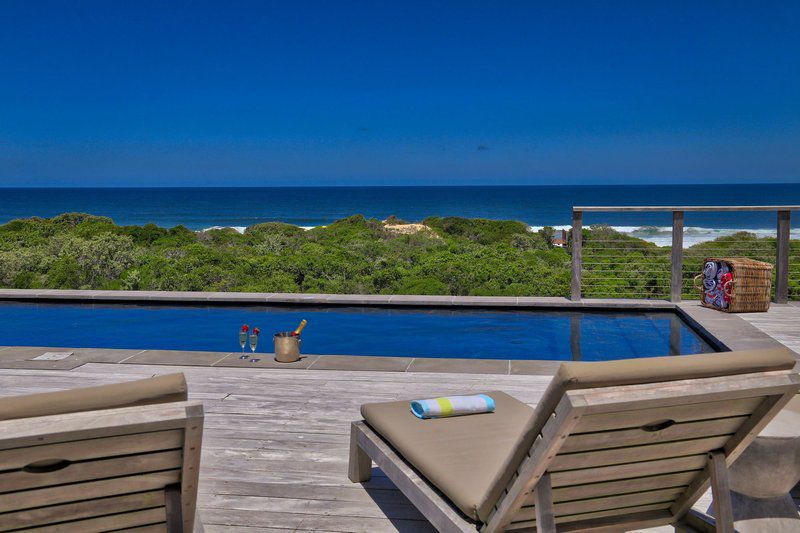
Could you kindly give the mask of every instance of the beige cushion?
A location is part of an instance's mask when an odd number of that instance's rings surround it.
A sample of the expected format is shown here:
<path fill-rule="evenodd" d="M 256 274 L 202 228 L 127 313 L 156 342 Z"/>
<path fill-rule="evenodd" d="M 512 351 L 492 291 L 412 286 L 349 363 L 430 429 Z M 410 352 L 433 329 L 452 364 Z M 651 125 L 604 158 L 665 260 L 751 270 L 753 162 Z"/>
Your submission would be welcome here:
<path fill-rule="evenodd" d="M 361 411 L 367 423 L 397 449 L 401 455 L 469 517 L 484 521 L 499 496 L 566 390 L 660 382 L 794 368 L 795 359 L 787 349 L 770 349 L 586 363 L 563 363 L 535 410 L 501 392 L 486 393 L 497 401 L 496 413 L 432 420 L 419 420 L 411 413 L 408 401 L 363 405 Z"/>
<path fill-rule="evenodd" d="M 361 411 L 367 423 L 387 440 L 430 481 L 449 497 L 451 501 L 473 520 L 484 517 L 498 496 L 494 490 L 518 464 L 526 450 L 525 443 L 532 441 L 531 426 L 534 409 L 502 392 L 494 391 L 486 393 L 495 400 L 496 410 L 492 413 L 438 419 L 422 420 L 413 415 L 408 401 L 389 402 L 363 405 Z"/>
<path fill-rule="evenodd" d="M 116 384 L 97 386 L 70 390 L 0 398 L 0 420 L 6 420 L 42 416 L 161 403 L 187 400 L 187 386 L 183 373 L 162 376 Z"/>

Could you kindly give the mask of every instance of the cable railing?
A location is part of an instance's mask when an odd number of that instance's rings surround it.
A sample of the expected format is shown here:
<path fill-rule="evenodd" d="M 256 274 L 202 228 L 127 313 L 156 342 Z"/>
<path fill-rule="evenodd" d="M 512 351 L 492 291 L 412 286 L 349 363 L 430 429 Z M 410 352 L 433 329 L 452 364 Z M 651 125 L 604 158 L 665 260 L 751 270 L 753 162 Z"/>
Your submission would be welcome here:
<path fill-rule="evenodd" d="M 704 260 L 709 257 L 745 257 L 773 264 L 773 300 L 777 303 L 800 299 L 800 240 L 790 240 L 791 212 L 800 210 L 798 205 L 774 206 L 609 206 L 573 207 L 573 227 L 570 243 L 572 263 L 571 299 L 612 297 L 668 299 L 677 303 L 683 298 L 697 298 L 698 292 L 693 283 L 696 275 L 701 272 Z M 686 212 L 734 212 L 739 211 L 770 211 L 776 213 L 777 224 L 774 236 L 760 237 L 746 231 L 684 247 L 684 221 Z M 603 225 L 592 225 L 589 232 L 583 233 L 583 214 L 600 212 L 612 213 L 647 213 L 660 212 L 672 214 L 671 235 L 667 246 L 660 246 Z"/>

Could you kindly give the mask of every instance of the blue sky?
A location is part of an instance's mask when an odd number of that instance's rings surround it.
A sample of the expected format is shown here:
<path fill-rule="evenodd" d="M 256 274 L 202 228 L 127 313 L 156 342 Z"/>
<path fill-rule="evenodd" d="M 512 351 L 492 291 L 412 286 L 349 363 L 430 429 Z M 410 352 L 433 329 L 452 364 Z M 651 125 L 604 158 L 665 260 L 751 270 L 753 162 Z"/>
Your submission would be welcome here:
<path fill-rule="evenodd" d="M 5 0 L 0 6 L 0 186 L 354 185 L 733 182 L 798 182 L 800 171 L 800 2 L 393 2 L 37 2 Z"/>

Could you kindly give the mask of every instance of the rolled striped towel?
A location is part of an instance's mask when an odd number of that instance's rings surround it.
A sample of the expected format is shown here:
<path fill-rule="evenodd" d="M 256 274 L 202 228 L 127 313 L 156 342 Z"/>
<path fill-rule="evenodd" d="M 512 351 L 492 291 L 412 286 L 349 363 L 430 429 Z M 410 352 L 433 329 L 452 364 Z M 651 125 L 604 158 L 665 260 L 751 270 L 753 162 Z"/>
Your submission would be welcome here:
<path fill-rule="evenodd" d="M 705 290 L 708 291 L 714 291 L 714 290 L 717 286 L 717 282 L 713 279 L 709 278 L 705 278 L 703 281 L 703 285 Z"/>
<path fill-rule="evenodd" d="M 725 262 L 721 262 L 720 261 L 718 270 L 716 276 L 717 281 L 721 281 L 722 277 L 730 272 L 730 270 L 728 266 Z"/>
<path fill-rule="evenodd" d="M 706 304 L 713 305 L 715 304 L 717 294 L 713 291 L 709 292 L 706 292 L 704 298 Z"/>
<path fill-rule="evenodd" d="M 705 278 L 711 278 L 711 279 L 715 278 L 718 270 L 718 264 L 713 261 L 709 261 L 704 264 L 703 273 Z"/>
<path fill-rule="evenodd" d="M 423 419 L 438 418 L 483 413 L 492 413 L 495 409 L 495 403 L 493 399 L 484 393 L 479 395 L 454 396 L 442 397 L 430 399 L 414 400 L 410 402 L 411 411 L 416 417 Z"/>
<path fill-rule="evenodd" d="M 725 287 L 731 282 L 733 278 L 732 274 L 728 272 L 722 275 L 718 285 L 724 297 L 724 301 L 729 303 L 731 298 L 730 297 L 730 292 L 731 288 Z"/>

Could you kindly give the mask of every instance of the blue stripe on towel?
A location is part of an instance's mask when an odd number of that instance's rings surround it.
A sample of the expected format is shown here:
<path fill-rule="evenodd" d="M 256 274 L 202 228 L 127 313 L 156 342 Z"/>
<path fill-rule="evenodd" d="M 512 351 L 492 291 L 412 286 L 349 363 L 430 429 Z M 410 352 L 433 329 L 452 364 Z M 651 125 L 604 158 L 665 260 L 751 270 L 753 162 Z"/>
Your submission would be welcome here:
<path fill-rule="evenodd" d="M 411 410 L 414 415 L 418 418 L 423 419 L 425 418 L 424 414 L 425 410 L 422 404 L 422 401 L 416 400 L 411 402 Z"/>
<path fill-rule="evenodd" d="M 479 396 L 485 399 L 487 405 L 487 409 L 491 412 L 495 411 L 495 403 L 493 399 L 487 395 L 485 394 L 480 394 Z"/>

